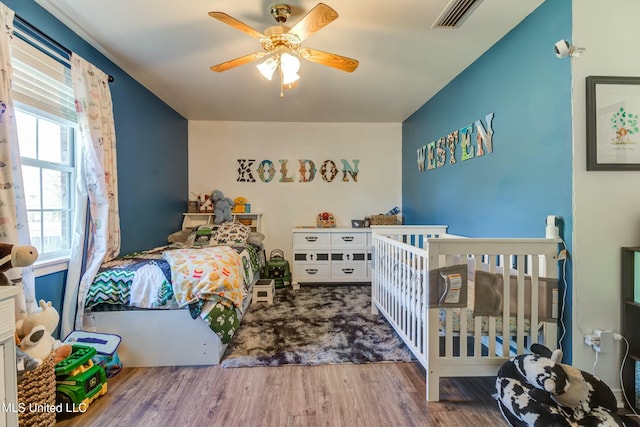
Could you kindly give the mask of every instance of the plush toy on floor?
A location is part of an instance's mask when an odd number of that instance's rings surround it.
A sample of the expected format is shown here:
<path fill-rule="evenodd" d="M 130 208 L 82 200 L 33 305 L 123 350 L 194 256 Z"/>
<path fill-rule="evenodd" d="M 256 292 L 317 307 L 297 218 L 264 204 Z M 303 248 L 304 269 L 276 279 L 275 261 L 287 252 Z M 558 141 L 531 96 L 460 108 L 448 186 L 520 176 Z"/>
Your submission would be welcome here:
<path fill-rule="evenodd" d="M 560 363 L 562 356 L 562 350 L 552 351 L 542 345 L 534 344 L 530 347 L 533 354 L 518 355 L 504 364 L 498 372 L 496 383 L 498 405 L 504 417 L 512 427 L 585 426 L 638 426 L 633 419 L 617 413 L 617 404 L 615 396 L 607 385 L 595 376 L 568 365 Z"/>
<path fill-rule="evenodd" d="M 210 197 L 214 205 L 214 224 L 221 224 L 222 222 L 231 221 L 232 219 L 232 209 L 234 205 L 234 201 L 224 195 L 221 191 L 216 189 L 212 193 Z"/>

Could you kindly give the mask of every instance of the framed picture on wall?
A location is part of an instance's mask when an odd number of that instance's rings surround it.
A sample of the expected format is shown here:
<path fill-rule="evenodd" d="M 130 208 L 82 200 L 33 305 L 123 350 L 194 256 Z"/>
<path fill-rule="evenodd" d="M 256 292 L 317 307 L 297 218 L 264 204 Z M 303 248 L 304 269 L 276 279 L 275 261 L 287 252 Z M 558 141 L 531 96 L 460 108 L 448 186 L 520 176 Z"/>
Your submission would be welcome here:
<path fill-rule="evenodd" d="M 640 112 L 640 77 L 590 76 L 586 78 L 586 111 L 587 133 L 587 170 L 640 170 L 640 129 L 638 119 Z"/>

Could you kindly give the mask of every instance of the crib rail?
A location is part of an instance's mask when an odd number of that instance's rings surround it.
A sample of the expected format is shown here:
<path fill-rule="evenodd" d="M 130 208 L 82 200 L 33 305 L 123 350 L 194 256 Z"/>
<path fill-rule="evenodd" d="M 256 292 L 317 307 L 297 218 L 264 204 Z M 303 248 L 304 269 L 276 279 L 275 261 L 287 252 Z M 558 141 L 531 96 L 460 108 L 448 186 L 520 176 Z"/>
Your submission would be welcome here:
<path fill-rule="evenodd" d="M 499 366 L 513 354 L 525 352 L 532 342 L 541 342 L 551 348 L 557 346 L 557 324 L 541 316 L 538 310 L 540 289 L 547 284 L 547 278 L 558 278 L 557 257 L 559 239 L 483 239 L 456 237 L 446 234 L 446 227 L 399 226 L 395 227 L 373 227 L 372 310 L 381 312 L 395 329 L 427 372 L 427 400 L 439 400 L 439 378 L 455 376 L 494 376 Z M 454 265 L 466 265 L 472 279 L 475 270 L 482 270 L 502 278 L 502 301 L 512 301 L 498 316 L 472 316 L 466 308 L 444 308 L 433 305 L 434 283 L 429 283 L 430 271 Z M 459 326 L 454 326 L 455 317 L 459 316 Z"/>

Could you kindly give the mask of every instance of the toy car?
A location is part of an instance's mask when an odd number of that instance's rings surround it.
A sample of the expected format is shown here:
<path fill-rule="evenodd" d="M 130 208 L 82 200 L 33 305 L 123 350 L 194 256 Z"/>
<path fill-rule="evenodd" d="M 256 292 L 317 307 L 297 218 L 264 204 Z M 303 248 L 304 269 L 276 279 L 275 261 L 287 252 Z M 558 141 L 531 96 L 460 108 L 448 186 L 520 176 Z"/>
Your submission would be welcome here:
<path fill-rule="evenodd" d="M 91 402 L 107 392 L 107 381 L 105 370 L 100 366 L 94 364 L 92 358 L 97 353 L 95 348 L 82 345 L 73 345 L 71 354 L 64 360 L 56 364 L 55 368 L 56 380 L 56 401 L 60 416 L 70 415 L 74 413 L 85 412 Z"/>

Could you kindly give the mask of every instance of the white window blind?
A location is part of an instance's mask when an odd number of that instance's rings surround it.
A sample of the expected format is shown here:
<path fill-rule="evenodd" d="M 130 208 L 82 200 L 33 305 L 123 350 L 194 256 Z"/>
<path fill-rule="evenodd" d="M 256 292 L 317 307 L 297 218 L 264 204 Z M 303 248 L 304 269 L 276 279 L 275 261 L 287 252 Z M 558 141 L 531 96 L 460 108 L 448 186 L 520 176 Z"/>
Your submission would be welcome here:
<path fill-rule="evenodd" d="M 14 97 L 16 101 L 53 115 L 73 122 L 77 122 L 71 79 L 70 67 L 62 62 L 66 61 L 65 58 L 55 59 L 49 54 L 44 53 L 41 49 L 48 49 L 26 33 L 17 33 L 12 42 L 13 80 L 12 85 L 14 92 Z M 29 45 L 24 39 L 29 40 Z"/>

